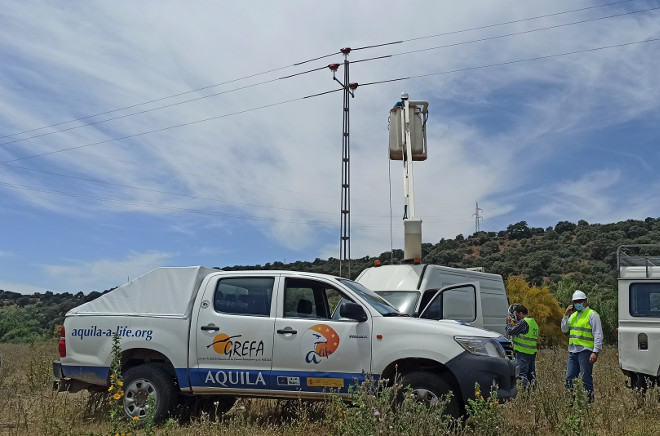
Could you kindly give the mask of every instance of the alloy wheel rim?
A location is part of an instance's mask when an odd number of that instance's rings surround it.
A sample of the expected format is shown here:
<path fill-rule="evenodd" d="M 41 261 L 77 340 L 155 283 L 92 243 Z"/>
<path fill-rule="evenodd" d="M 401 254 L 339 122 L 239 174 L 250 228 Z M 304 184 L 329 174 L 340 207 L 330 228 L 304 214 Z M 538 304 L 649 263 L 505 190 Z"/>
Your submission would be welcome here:
<path fill-rule="evenodd" d="M 427 389 L 421 388 L 413 389 L 412 392 L 418 400 L 423 402 L 428 405 L 431 406 L 438 404 L 439 400 L 438 396 L 433 392 Z"/>
<path fill-rule="evenodd" d="M 155 404 L 158 400 L 156 390 L 153 384 L 148 379 L 140 378 L 131 382 L 125 389 L 123 403 L 126 414 L 131 417 L 137 417 L 140 419 L 146 418 L 148 406 L 148 397 L 152 395 Z"/>

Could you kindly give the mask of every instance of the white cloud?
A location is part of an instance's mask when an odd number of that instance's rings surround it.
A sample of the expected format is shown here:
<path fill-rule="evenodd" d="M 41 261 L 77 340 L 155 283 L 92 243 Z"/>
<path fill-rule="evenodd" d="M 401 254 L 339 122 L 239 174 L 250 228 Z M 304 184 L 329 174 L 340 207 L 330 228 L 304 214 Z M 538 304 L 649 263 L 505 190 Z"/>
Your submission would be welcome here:
<path fill-rule="evenodd" d="M 639 192 L 631 192 L 625 200 L 619 199 L 612 193 L 620 184 L 622 176 L 618 170 L 604 170 L 586 174 L 575 180 L 569 181 L 550 187 L 544 198 L 545 205 L 537 211 L 539 216 L 546 216 L 556 220 L 570 220 L 575 221 L 581 219 L 598 222 L 612 222 L 630 217 L 631 212 L 638 216 L 643 204 L 640 200 Z"/>
<path fill-rule="evenodd" d="M 22 293 L 21 294 L 29 295 L 33 294 L 37 292 L 43 293 L 47 291 L 53 291 L 53 289 L 49 289 L 37 286 L 24 283 L 11 282 L 2 280 L 0 280 L 0 290 Z"/>
<path fill-rule="evenodd" d="M 152 253 L 135 253 L 122 260 L 110 259 L 104 259 L 86 262 L 78 262 L 72 265 L 44 265 L 43 268 L 53 281 L 60 284 L 62 291 L 68 290 L 72 292 L 78 292 L 101 291 L 121 285 L 158 267 L 165 266 L 172 259 L 172 254 L 154 252 Z"/>
<path fill-rule="evenodd" d="M 542 5 L 516 0 L 493 3 L 465 1 L 459 5 L 427 0 L 411 5 L 393 1 L 380 2 L 379 7 L 342 0 L 337 4 L 256 2 L 249 7 L 225 2 L 147 2 L 136 7 L 133 3 L 92 1 L 62 11 L 49 2 L 9 3 L 0 12 L 0 58 L 9 60 L 0 77 L 0 132 L 16 132 L 119 108 L 220 83 L 224 85 L 55 127 L 63 129 L 222 92 L 226 93 L 141 114 L 0 147 L 0 160 L 140 135 L 16 163 L 45 173 L 4 167 L 0 189 L 21 204 L 39 211 L 107 224 L 104 217 L 116 219 L 170 218 L 161 238 L 207 235 L 221 240 L 226 254 L 234 244 L 260 253 L 260 244 L 337 257 L 339 232 L 341 149 L 341 92 L 251 111 L 256 108 L 338 88 L 328 69 L 279 81 L 285 75 L 343 61 L 341 54 L 291 68 L 295 62 L 331 53 L 345 46 L 357 47 L 510 21 L 576 8 L 569 0 Z M 532 217 L 548 225 L 568 216 L 603 221 L 613 218 L 626 193 L 607 184 L 607 170 L 619 175 L 619 184 L 626 182 L 626 168 L 612 156 L 629 153 L 633 161 L 645 158 L 650 146 L 627 149 L 627 136 L 614 146 L 590 134 L 640 120 L 657 125 L 660 90 L 656 76 L 660 66 L 657 42 L 599 51 L 358 88 L 351 100 L 352 255 L 377 254 L 390 248 L 389 163 L 386 156 L 388 111 L 404 89 L 415 99 L 430 100 L 429 160 L 415 165 L 415 200 L 426 243 L 473 232 L 475 201 L 485 210 L 485 223 L 509 224 Z M 351 79 L 360 83 L 448 71 L 636 41 L 656 35 L 660 28 L 654 12 L 409 54 L 402 53 L 612 14 L 623 9 L 612 7 L 351 52 L 349 61 L 390 54 L 400 55 L 377 61 L 351 64 Z M 141 272 L 174 258 L 160 253 L 176 251 L 149 240 L 138 247 L 122 246 L 126 261 L 71 266 L 53 265 L 47 271 L 79 290 L 122 284 L 133 262 Z M 394 247 L 401 247 L 402 184 L 400 162 L 391 163 Z M 659 214 L 652 206 L 639 201 L 631 213 Z M 195 254 L 215 258 L 212 244 L 203 242 Z M 130 250 L 153 253 L 153 262 L 128 254 Z M 240 244 L 230 238 L 248 234 L 256 239 Z M 98 254 L 71 253 L 70 259 L 95 258 Z M 603 150 L 586 159 L 580 154 L 597 146 Z M 233 79 L 270 70 L 274 71 L 239 81 Z M 52 131 L 46 128 L 21 137 Z M 352 14 L 336 14 L 345 6 Z M 541 196 L 548 204 L 534 203 Z"/>

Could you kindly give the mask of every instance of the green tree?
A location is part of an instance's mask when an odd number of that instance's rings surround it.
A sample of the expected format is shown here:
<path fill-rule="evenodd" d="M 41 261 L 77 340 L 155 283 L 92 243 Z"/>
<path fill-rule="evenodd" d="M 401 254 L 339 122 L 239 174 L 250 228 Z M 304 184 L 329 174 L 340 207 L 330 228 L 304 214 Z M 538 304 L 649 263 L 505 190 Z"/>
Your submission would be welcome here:
<path fill-rule="evenodd" d="M 526 221 L 520 221 L 520 222 L 508 226 L 506 232 L 507 238 L 509 239 L 518 240 L 528 238 L 532 236 L 532 232 L 528 226 Z"/>
<path fill-rule="evenodd" d="M 568 221 L 561 221 L 557 223 L 555 227 L 555 231 L 560 234 L 566 232 L 572 232 L 577 226 L 577 225 Z"/>
<path fill-rule="evenodd" d="M 499 244 L 495 241 L 486 241 L 482 246 L 480 252 L 480 256 L 485 257 L 495 253 L 498 253 L 500 250 Z"/>
<path fill-rule="evenodd" d="M 542 345 L 550 346 L 563 344 L 567 343 L 567 338 L 562 334 L 560 326 L 564 311 L 560 307 L 558 302 L 551 293 L 548 286 L 538 287 L 532 286 L 520 276 L 510 276 L 506 282 L 506 290 L 508 298 L 511 303 L 516 303 L 523 304 L 528 310 L 530 315 L 539 324 L 539 339 Z"/>

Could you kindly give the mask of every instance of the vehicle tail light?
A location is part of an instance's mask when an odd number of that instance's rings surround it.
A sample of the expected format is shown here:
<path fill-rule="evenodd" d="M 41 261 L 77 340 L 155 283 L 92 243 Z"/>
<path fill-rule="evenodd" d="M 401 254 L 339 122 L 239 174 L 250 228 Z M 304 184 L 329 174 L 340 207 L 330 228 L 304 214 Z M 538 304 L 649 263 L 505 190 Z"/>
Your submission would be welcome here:
<path fill-rule="evenodd" d="M 60 339 L 58 344 L 58 348 L 59 354 L 61 358 L 66 357 L 66 347 L 65 332 L 65 328 L 62 324 L 60 332 Z"/>

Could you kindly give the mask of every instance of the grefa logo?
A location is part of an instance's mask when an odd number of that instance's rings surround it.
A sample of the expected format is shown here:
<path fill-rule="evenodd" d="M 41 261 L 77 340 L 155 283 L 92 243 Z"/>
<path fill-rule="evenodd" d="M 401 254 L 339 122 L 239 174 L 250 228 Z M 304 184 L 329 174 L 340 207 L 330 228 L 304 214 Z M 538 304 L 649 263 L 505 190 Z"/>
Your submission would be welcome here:
<path fill-rule="evenodd" d="M 205 381 L 206 384 L 218 384 L 222 387 L 227 387 L 237 385 L 249 385 L 253 386 L 260 385 L 266 386 L 264 378 L 261 372 L 257 372 L 256 375 L 247 371 L 216 371 L 214 375 L 212 371 L 208 371 Z"/>
<path fill-rule="evenodd" d="M 236 335 L 230 336 L 224 333 L 220 333 L 214 337 L 214 339 L 212 343 L 206 346 L 207 349 L 212 347 L 216 354 L 225 355 L 229 358 L 239 359 L 249 357 L 263 356 L 264 350 L 264 344 L 262 340 L 246 340 L 240 341 L 235 338 L 241 338 L 241 335 Z"/>

